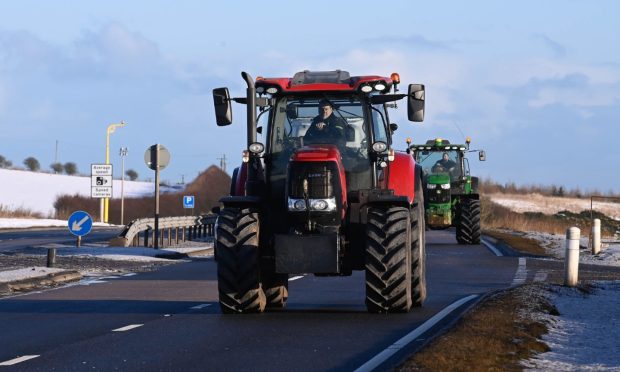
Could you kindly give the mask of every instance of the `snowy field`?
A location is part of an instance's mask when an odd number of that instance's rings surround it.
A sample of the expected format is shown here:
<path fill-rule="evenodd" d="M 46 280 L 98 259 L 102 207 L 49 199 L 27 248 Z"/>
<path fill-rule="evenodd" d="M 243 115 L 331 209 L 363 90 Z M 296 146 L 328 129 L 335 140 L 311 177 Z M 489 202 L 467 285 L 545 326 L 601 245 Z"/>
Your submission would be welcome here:
<path fill-rule="evenodd" d="M 33 172 L 22 170 L 16 170 L 0 169 L 0 205 L 12 209 L 23 208 L 49 216 L 55 214 L 53 204 L 59 195 L 78 195 L 90 197 L 91 189 L 91 177 L 72 176 L 56 174 Z M 126 180 L 124 184 L 124 197 L 138 197 L 152 195 L 154 191 L 154 183 L 133 181 Z M 113 198 L 120 198 L 121 180 L 113 180 Z M 175 189 L 162 187 L 161 192 L 172 191 Z"/>
<path fill-rule="evenodd" d="M 591 202 L 589 198 L 580 199 L 578 198 L 544 196 L 539 194 L 528 194 L 526 195 L 497 193 L 488 195 L 491 200 L 496 203 L 519 213 L 528 212 L 538 212 L 549 215 L 552 215 L 564 210 L 567 210 L 574 213 L 578 213 L 585 210 L 589 211 L 591 207 Z M 620 203 L 595 201 L 593 204 L 593 208 L 613 219 L 620 220 Z"/>

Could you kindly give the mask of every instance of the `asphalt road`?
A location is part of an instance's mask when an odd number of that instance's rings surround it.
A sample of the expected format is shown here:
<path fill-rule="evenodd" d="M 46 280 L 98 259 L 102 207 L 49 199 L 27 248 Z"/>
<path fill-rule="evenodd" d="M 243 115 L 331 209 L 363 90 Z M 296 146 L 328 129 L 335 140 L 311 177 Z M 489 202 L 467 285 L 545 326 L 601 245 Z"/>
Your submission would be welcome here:
<path fill-rule="evenodd" d="M 153 272 L 108 279 L 96 284 L 78 285 L 8 298 L 0 300 L 0 364 L 21 359 L 12 368 L 25 371 L 44 370 L 198 370 L 285 370 L 290 371 L 355 370 L 391 346 L 390 358 L 378 361 L 379 369 L 388 368 L 401 360 L 428 337 L 449 323 L 472 302 L 468 302 L 443 318 L 425 333 L 413 335 L 413 341 L 397 351 L 393 344 L 422 325 L 449 305 L 470 295 L 479 295 L 510 286 L 519 270 L 520 259 L 516 257 L 498 257 L 483 245 L 459 246 L 450 231 L 430 231 L 427 235 L 429 296 L 424 307 L 405 314 L 380 315 L 367 313 L 364 304 L 364 273 L 358 272 L 350 277 L 307 277 L 291 278 L 289 303 L 286 309 L 253 315 L 222 315 L 217 304 L 216 263 L 209 258 L 167 266 Z"/>
<path fill-rule="evenodd" d="M 77 238 L 69 232 L 67 228 L 45 228 L 43 229 L 28 229 L 0 230 L 0 252 L 6 252 L 20 250 L 34 246 L 52 243 L 67 243 L 74 244 Z M 119 227 L 93 227 L 91 232 L 82 238 L 82 243 L 105 241 L 117 236 L 123 229 Z"/>

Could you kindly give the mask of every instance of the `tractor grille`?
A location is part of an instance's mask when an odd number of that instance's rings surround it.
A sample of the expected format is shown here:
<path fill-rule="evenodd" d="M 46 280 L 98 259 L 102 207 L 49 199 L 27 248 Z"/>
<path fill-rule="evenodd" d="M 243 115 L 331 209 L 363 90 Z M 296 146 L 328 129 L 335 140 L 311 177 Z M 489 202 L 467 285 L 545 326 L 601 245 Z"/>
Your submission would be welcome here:
<path fill-rule="evenodd" d="M 451 198 L 450 195 L 450 189 L 444 189 L 439 188 L 432 190 L 428 190 L 428 202 L 433 203 L 450 203 Z"/>
<path fill-rule="evenodd" d="M 290 198 L 304 198 L 304 180 L 307 180 L 308 188 L 308 198 L 313 199 L 321 199 L 335 197 L 335 183 L 338 182 L 336 163 L 330 162 L 292 162 L 289 167 L 289 180 L 288 189 Z"/>

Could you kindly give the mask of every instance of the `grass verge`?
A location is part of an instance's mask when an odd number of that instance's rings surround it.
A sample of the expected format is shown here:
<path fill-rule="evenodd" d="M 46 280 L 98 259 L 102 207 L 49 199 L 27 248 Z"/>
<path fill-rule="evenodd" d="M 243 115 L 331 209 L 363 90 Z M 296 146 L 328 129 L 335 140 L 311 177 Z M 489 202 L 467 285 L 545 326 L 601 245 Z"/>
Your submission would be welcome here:
<path fill-rule="evenodd" d="M 43 218 L 43 214 L 21 207 L 12 209 L 4 205 L 0 204 L 0 218 Z"/>
<path fill-rule="evenodd" d="M 558 314 L 557 309 L 548 301 L 539 285 L 526 285 L 497 293 L 489 297 L 460 319 L 457 324 L 441 337 L 437 338 L 398 367 L 396 371 L 522 371 L 520 361 L 531 357 L 537 353 L 548 351 L 548 346 L 539 340 L 547 331 L 547 326 L 541 321 L 537 321 L 536 313 Z"/>
<path fill-rule="evenodd" d="M 543 256 L 549 256 L 544 249 L 537 240 L 523 236 L 522 233 L 514 232 L 507 232 L 495 230 L 484 230 L 483 233 L 505 243 L 518 252 Z"/>

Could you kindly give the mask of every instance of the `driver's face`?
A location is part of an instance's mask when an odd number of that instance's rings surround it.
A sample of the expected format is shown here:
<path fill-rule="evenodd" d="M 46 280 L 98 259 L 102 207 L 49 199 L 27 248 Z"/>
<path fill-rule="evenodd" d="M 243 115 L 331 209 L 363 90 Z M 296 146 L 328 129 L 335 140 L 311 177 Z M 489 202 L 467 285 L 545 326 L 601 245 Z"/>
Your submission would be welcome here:
<path fill-rule="evenodd" d="M 319 114 L 322 115 L 322 118 L 325 119 L 331 115 L 333 111 L 332 107 L 328 105 L 324 106 L 319 108 Z"/>
<path fill-rule="evenodd" d="M 449 159 L 449 155 L 447 154 L 443 154 L 443 160 L 448 160 Z"/>

